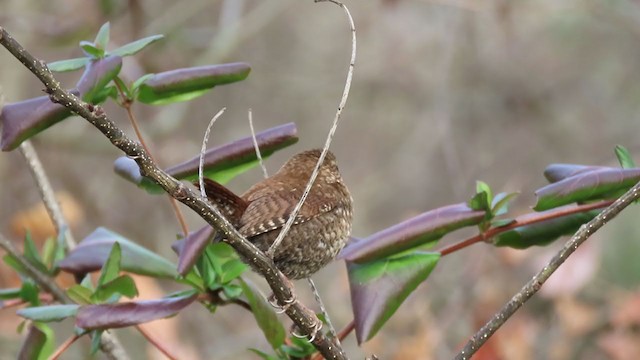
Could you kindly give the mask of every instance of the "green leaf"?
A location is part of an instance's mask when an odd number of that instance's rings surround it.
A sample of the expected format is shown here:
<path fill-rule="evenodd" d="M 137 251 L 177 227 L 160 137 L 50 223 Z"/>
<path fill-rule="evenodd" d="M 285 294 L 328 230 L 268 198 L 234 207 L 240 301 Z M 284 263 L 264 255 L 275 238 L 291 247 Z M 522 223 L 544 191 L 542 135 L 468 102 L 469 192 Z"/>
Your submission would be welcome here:
<path fill-rule="evenodd" d="M 55 338 L 53 330 L 45 324 L 35 322 L 29 327 L 29 331 L 26 338 L 23 343 L 17 358 L 20 359 L 46 360 L 53 353 L 55 344 Z"/>
<path fill-rule="evenodd" d="M 132 93 L 122 79 L 120 79 L 117 75 L 113 80 L 124 93 L 127 99 L 132 99 Z"/>
<path fill-rule="evenodd" d="M 24 275 L 22 276 L 27 276 L 27 272 L 26 270 L 17 258 L 10 254 L 6 254 L 3 258 L 3 260 L 6 264 L 12 268 L 19 274 Z"/>
<path fill-rule="evenodd" d="M 227 84 L 243 80 L 247 77 L 250 71 L 249 65 L 244 63 L 232 63 L 228 64 L 224 64 L 178 69 L 161 73 L 155 74 L 139 86 L 138 100 L 146 104 L 159 105 L 191 100 L 202 95 L 217 85 Z"/>
<path fill-rule="evenodd" d="M 222 265 L 222 270 L 220 276 L 220 282 L 225 284 L 239 277 L 244 271 L 248 269 L 248 265 L 239 260 L 230 260 Z"/>
<path fill-rule="evenodd" d="M 494 216 L 499 216 L 505 214 L 508 210 L 509 202 L 514 198 L 520 194 L 517 191 L 512 193 L 500 193 L 495 196 L 491 205 L 491 211 Z"/>
<path fill-rule="evenodd" d="M 173 279 L 177 277 L 176 265 L 166 259 L 106 228 L 98 228 L 84 239 L 80 243 L 76 248 L 70 252 L 66 258 L 58 263 L 59 268 L 65 271 L 77 274 L 83 274 L 98 270 L 105 264 L 114 243 L 117 242 L 121 246 L 122 256 L 120 265 L 122 270 L 133 273 L 156 277 L 171 278 Z"/>
<path fill-rule="evenodd" d="M 89 304 L 93 303 L 92 298 L 93 290 L 81 285 L 77 284 L 72 286 L 66 290 L 67 294 L 74 302 L 82 305 Z"/>
<path fill-rule="evenodd" d="M 24 256 L 27 261 L 37 269 L 42 272 L 46 274 L 49 272 L 47 266 L 43 263 L 37 248 L 29 232 L 27 232 L 25 237 L 24 248 Z"/>
<path fill-rule="evenodd" d="M 114 297 L 114 295 L 121 295 L 131 299 L 139 294 L 138 293 L 134 280 L 128 275 L 122 275 L 98 287 L 92 297 L 93 300 L 98 303 L 105 302 L 111 302 L 111 300 L 116 300 L 120 296 Z"/>
<path fill-rule="evenodd" d="M 602 210 L 594 210 L 588 212 L 573 214 L 552 219 L 530 225 L 523 226 L 500 234 L 493 238 L 493 242 L 495 246 L 504 247 L 510 247 L 518 249 L 524 249 L 533 246 L 544 246 L 549 244 L 560 237 L 566 235 L 572 235 L 578 230 L 580 226 L 586 223 L 595 217 Z"/>
<path fill-rule="evenodd" d="M 351 290 L 351 296 L 357 340 L 359 344 L 372 338 L 395 312 L 403 302 L 420 284 L 426 280 L 436 265 L 440 257 L 440 253 L 416 252 L 399 257 L 386 258 L 360 264 L 348 262 L 347 266 Z"/>
<path fill-rule="evenodd" d="M 311 355 L 316 351 L 315 347 L 305 338 L 300 338 L 293 336 L 289 339 L 291 339 L 292 346 L 284 345 L 281 347 L 282 351 L 291 357 L 297 359 L 307 358 Z"/>
<path fill-rule="evenodd" d="M 20 291 L 20 298 L 27 302 L 33 306 L 37 306 L 40 305 L 39 294 L 39 289 L 37 285 L 29 278 L 24 278 Z"/>
<path fill-rule="evenodd" d="M 0 300 L 6 300 L 20 298 L 20 294 L 21 290 L 20 288 L 8 288 L 4 289 L 0 289 Z"/>
<path fill-rule="evenodd" d="M 488 203 L 492 203 L 493 199 L 492 191 L 488 184 L 482 181 L 476 181 L 476 192 L 479 193 L 483 193 L 487 194 L 487 201 Z"/>
<path fill-rule="evenodd" d="M 153 74 L 146 74 L 142 76 L 135 81 L 133 83 L 131 86 L 131 90 L 135 96 L 136 98 L 137 96 L 137 91 L 140 85 L 153 76 Z"/>
<path fill-rule="evenodd" d="M 91 340 L 90 354 L 96 354 L 100 347 L 101 342 L 100 342 L 102 334 L 103 334 L 103 330 L 94 330 L 90 332 Z"/>
<path fill-rule="evenodd" d="M 261 293 L 251 284 L 240 278 L 240 284 L 243 290 L 243 292 L 251 308 L 258 325 L 263 332 L 267 340 L 274 350 L 279 349 L 284 343 L 286 336 L 286 332 L 283 326 L 280 322 L 272 306 L 268 304 Z"/>
<path fill-rule="evenodd" d="M 616 145 L 615 149 L 615 153 L 622 168 L 636 168 L 636 165 L 631 155 L 627 149 L 621 145 Z"/>
<path fill-rule="evenodd" d="M 103 24 L 99 30 L 97 35 L 94 41 L 95 46 L 100 49 L 105 50 L 106 50 L 109 41 L 110 33 L 110 22 L 105 22 L 107 23 Z"/>
<path fill-rule="evenodd" d="M 46 268 L 51 269 L 56 259 L 57 249 L 57 240 L 49 236 L 45 241 L 42 248 L 42 261 Z"/>
<path fill-rule="evenodd" d="M 274 355 L 268 354 L 259 350 L 254 348 L 247 349 L 254 353 L 264 360 L 280 360 L 283 359 L 279 357 Z"/>
<path fill-rule="evenodd" d="M 89 58 L 85 57 L 77 58 L 55 61 L 47 64 L 48 68 L 53 72 L 65 72 L 74 71 L 84 67 L 90 62 Z"/>
<path fill-rule="evenodd" d="M 101 275 L 98 281 L 98 288 L 111 281 L 118 277 L 120 272 L 121 254 L 121 248 L 119 242 L 114 242 L 110 253 L 106 261 L 101 270 Z"/>
<path fill-rule="evenodd" d="M 110 52 L 110 54 L 121 56 L 121 57 L 133 55 L 137 53 L 142 50 L 149 45 L 163 38 L 163 35 L 154 35 L 147 37 L 134 41 L 116 49 Z"/>
<path fill-rule="evenodd" d="M 44 322 L 60 321 L 72 316 L 75 316 L 80 306 L 76 304 L 62 304 L 60 305 L 53 305 L 34 307 L 24 308 L 17 311 L 17 314 L 22 317 L 30 320 Z"/>
<path fill-rule="evenodd" d="M 105 53 L 103 49 L 98 48 L 94 43 L 87 41 L 80 41 L 80 46 L 83 51 L 86 55 L 95 59 L 99 59 L 104 57 Z"/>
<path fill-rule="evenodd" d="M 235 284 L 227 284 L 222 287 L 224 293 L 227 297 L 229 299 L 233 299 L 237 298 L 241 295 L 242 295 L 243 290 L 242 289 L 239 285 Z"/>

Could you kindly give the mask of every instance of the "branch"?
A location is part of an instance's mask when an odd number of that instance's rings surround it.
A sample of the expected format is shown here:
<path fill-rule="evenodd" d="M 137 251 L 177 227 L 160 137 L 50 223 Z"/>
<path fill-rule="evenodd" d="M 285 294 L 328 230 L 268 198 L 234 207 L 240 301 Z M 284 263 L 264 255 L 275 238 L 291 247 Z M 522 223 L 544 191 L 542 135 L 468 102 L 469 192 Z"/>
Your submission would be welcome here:
<path fill-rule="evenodd" d="M 579 229 L 557 254 L 515 295 L 471 338 L 460 352 L 456 355 L 455 359 L 459 360 L 468 359 L 529 299 L 539 290 L 546 281 L 575 250 L 593 234 L 616 216 L 625 208 L 633 202 L 640 198 L 640 182 L 633 187 L 589 222 L 583 225 Z"/>
<path fill-rule="evenodd" d="M 453 244 L 447 246 L 437 251 L 441 256 L 445 256 L 479 242 L 483 241 L 487 241 L 499 234 L 521 227 L 569 215 L 598 209 L 606 207 L 612 204 L 614 200 L 604 200 L 599 202 L 569 207 L 564 207 L 549 211 L 537 214 L 533 213 L 516 218 L 513 222 L 503 226 L 489 229 L 483 233 L 479 234 Z"/>
<path fill-rule="evenodd" d="M 242 237 L 238 231 L 224 218 L 217 209 L 183 184 L 159 168 L 151 159 L 149 155 L 139 143 L 132 140 L 109 118 L 101 107 L 89 104 L 63 89 L 43 61 L 37 59 L 8 34 L 4 28 L 0 26 L 0 43 L 8 50 L 43 83 L 52 101 L 62 105 L 88 121 L 108 138 L 112 144 L 136 161 L 143 175 L 153 180 L 171 196 L 189 207 L 228 239 L 228 243 L 244 256 L 265 279 L 273 291 L 276 298 L 281 304 L 294 297 L 292 288 L 287 279 L 276 267 L 273 261 L 251 243 Z M 309 334 L 313 333 L 316 316 L 313 312 L 298 302 L 287 308 L 286 313 L 301 330 Z M 328 359 L 346 359 L 346 354 L 322 333 L 318 333 L 313 342 L 314 346 Z"/>
<path fill-rule="evenodd" d="M 20 263 L 27 273 L 36 283 L 40 287 L 52 295 L 55 299 L 61 303 L 73 303 L 63 290 L 46 274 L 42 273 L 29 262 L 24 257 L 15 247 L 13 243 L 0 234 L 0 248 L 4 249 L 7 253 L 11 255 Z M 102 334 L 100 341 L 100 348 L 110 360 L 125 360 L 129 359 L 122 346 L 116 337 L 106 332 Z"/>
<path fill-rule="evenodd" d="M 55 197 L 55 195 L 42 164 L 34 148 L 29 140 L 25 140 L 20 146 L 20 151 L 24 157 L 35 180 L 42 199 L 51 219 L 52 219 L 58 236 L 64 236 L 64 242 L 68 251 L 72 249 L 77 245 L 62 212 L 60 205 Z"/>
<path fill-rule="evenodd" d="M 352 50 L 346 79 L 341 99 L 334 118 L 332 126 L 329 131 L 325 144 L 315 167 L 300 199 L 290 214 L 288 219 L 277 237 L 268 249 L 267 254 L 271 258 L 273 258 L 278 247 L 286 235 L 296 219 L 297 215 L 301 209 L 313 185 L 326 156 L 336 130 L 342 112 L 346 104 L 350 90 L 356 58 L 356 32 L 353 19 L 347 7 L 343 4 L 334 0 L 316 0 L 316 2 L 322 2 L 327 1 L 335 4 L 341 7 L 344 11 L 348 19 L 352 36 Z"/>

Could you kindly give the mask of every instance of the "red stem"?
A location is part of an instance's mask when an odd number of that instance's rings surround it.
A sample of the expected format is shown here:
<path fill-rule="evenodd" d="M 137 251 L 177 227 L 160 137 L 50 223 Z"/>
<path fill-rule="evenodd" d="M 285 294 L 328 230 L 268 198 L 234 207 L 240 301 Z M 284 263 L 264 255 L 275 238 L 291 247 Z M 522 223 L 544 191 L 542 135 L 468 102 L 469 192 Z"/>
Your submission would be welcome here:
<path fill-rule="evenodd" d="M 613 203 L 615 200 L 605 200 L 594 203 L 574 206 L 564 207 L 544 212 L 538 213 L 528 214 L 515 218 L 513 222 L 505 226 L 493 228 L 489 229 L 485 232 L 466 239 L 443 248 L 439 251 L 441 256 L 445 256 L 476 243 L 490 239 L 501 233 L 517 228 L 569 215 L 593 210 L 606 207 Z"/>
<path fill-rule="evenodd" d="M 49 360 L 55 360 L 59 358 L 76 340 L 80 338 L 80 335 L 73 335 L 62 344 L 60 346 L 49 358 Z"/>
<path fill-rule="evenodd" d="M 155 347 L 170 360 L 174 360 L 179 359 L 175 356 L 150 334 L 141 326 L 140 325 L 136 325 L 135 327 L 143 336 L 150 343 Z"/>

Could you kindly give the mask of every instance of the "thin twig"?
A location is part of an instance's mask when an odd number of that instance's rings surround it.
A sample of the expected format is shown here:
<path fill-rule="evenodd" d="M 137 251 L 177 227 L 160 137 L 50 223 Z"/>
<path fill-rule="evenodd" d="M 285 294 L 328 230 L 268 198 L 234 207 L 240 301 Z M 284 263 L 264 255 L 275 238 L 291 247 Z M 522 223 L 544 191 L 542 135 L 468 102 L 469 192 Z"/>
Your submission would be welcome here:
<path fill-rule="evenodd" d="M 48 360 L 55 360 L 59 358 L 74 342 L 80 338 L 80 335 L 74 334 L 58 347 L 54 352 L 49 358 Z"/>
<path fill-rule="evenodd" d="M 120 95 L 122 101 L 121 106 L 125 108 L 126 111 L 135 133 L 142 146 L 152 159 L 153 159 L 152 153 L 143 136 L 138 123 L 137 118 L 132 108 L 133 100 L 129 98 L 120 85 L 119 81 L 113 81 Z M 189 232 L 187 224 L 183 214 L 174 198 L 169 197 L 170 202 L 184 236 L 186 237 Z"/>
<path fill-rule="evenodd" d="M 336 332 L 334 327 L 331 321 L 328 313 L 321 298 L 318 290 L 313 280 L 309 277 L 307 279 L 310 286 L 311 286 L 314 297 L 320 308 L 320 310 L 324 317 L 327 325 L 329 329 L 329 334 L 331 338 L 335 339 L 336 343 L 340 345 L 340 339 L 336 336 Z"/>
<path fill-rule="evenodd" d="M 516 294 L 470 339 L 464 347 L 456 356 L 457 360 L 469 359 L 502 325 L 527 301 L 539 290 L 546 281 L 575 250 L 593 234 L 630 204 L 640 198 L 640 182 L 633 187 L 589 222 L 583 225 L 579 229 L 557 254 Z"/>
<path fill-rule="evenodd" d="M 557 218 L 607 207 L 613 203 L 613 200 L 603 200 L 593 203 L 559 208 L 541 213 L 528 214 L 514 219 L 512 223 L 501 227 L 497 227 L 489 229 L 485 232 L 447 246 L 437 251 L 441 256 L 445 256 L 479 242 L 487 241 L 501 233 L 525 226 L 530 225 Z"/>
<path fill-rule="evenodd" d="M 99 130 L 111 143 L 137 162 L 142 175 L 151 179 L 170 195 L 193 210 L 224 236 L 229 244 L 237 250 L 240 255 L 244 256 L 253 268 L 264 277 L 279 302 L 284 303 L 288 299 L 295 297 L 293 289 L 284 275 L 278 270 L 273 261 L 240 234 L 218 210 L 196 193 L 158 167 L 141 145 L 128 137 L 106 114 L 102 107 L 87 104 L 76 96 L 64 90 L 43 61 L 37 59 L 16 41 L 4 28 L 0 26 L 0 43 L 44 84 L 51 100 L 64 106 L 86 120 Z M 286 308 L 286 313 L 301 331 L 312 334 L 316 321 L 315 314 L 298 301 Z M 346 359 L 343 349 L 319 332 L 312 343 L 327 359 Z"/>
<path fill-rule="evenodd" d="M 136 325 L 135 327 L 146 340 L 150 343 L 170 360 L 176 360 L 179 358 L 174 355 L 162 344 L 153 337 L 144 327 L 140 325 Z"/>
<path fill-rule="evenodd" d="M 253 123 L 252 114 L 252 110 L 251 107 L 248 111 L 248 117 L 252 139 L 256 155 L 260 165 L 263 172 L 264 179 L 268 178 L 268 173 L 263 161 L 263 160 L 259 146 L 257 140 Z"/>
<path fill-rule="evenodd" d="M 51 294 L 55 299 L 61 303 L 72 303 L 71 299 L 65 293 L 48 275 L 42 273 L 29 262 L 24 257 L 13 244 L 0 233 L 0 248 L 4 249 L 7 253 L 11 255 L 20 263 L 27 273 L 27 275 L 33 279 L 39 287 Z M 101 336 L 101 349 L 107 356 L 110 360 L 125 360 L 129 358 L 116 337 L 106 332 Z"/>
<path fill-rule="evenodd" d="M 68 224 L 65 219 L 59 203 L 55 196 L 53 189 L 35 149 L 28 139 L 20 144 L 19 148 L 35 180 L 42 199 L 51 219 L 52 219 L 57 233 L 59 237 L 63 237 L 63 241 L 59 241 L 59 245 L 64 245 L 68 251 L 72 249 L 77 245 L 71 232 Z"/>
<path fill-rule="evenodd" d="M 343 4 L 337 1 L 331 0 L 316 0 L 316 2 L 324 1 L 328 1 L 341 7 L 344 11 L 349 21 L 352 35 L 352 51 L 347 76 L 342 96 L 331 127 L 321 154 L 304 191 L 302 196 L 289 216 L 287 221 L 280 232 L 278 236 L 268 250 L 267 255 L 272 259 L 276 250 L 285 237 L 296 218 L 308 195 L 319 172 L 321 166 L 329 149 L 331 142 L 336 131 L 339 120 L 348 98 L 354 70 L 356 55 L 356 31 L 353 19 L 347 7 Z"/>
<path fill-rule="evenodd" d="M 222 109 L 218 111 L 210 121 L 206 129 L 202 144 L 199 161 L 198 174 L 201 196 L 206 199 L 207 197 L 204 184 L 204 173 L 203 169 L 204 165 L 204 156 L 206 149 L 206 145 L 208 141 L 210 134 L 211 129 L 213 125 L 217 120 L 225 111 L 227 107 L 223 107 Z"/>

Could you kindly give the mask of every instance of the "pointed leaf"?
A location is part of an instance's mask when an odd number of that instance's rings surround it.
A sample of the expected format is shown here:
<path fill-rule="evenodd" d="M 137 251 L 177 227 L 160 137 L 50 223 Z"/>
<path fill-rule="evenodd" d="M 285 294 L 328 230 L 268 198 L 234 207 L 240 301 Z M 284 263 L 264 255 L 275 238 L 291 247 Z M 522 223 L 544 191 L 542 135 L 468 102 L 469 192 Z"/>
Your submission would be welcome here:
<path fill-rule="evenodd" d="M 83 305 L 84 304 L 90 304 L 93 302 L 91 298 L 93 291 L 87 287 L 77 284 L 71 287 L 66 291 L 68 296 L 76 303 Z"/>
<path fill-rule="evenodd" d="M 615 149 L 615 153 L 622 168 L 636 168 L 636 165 L 631 155 L 627 149 L 623 146 L 619 145 L 616 145 Z"/>
<path fill-rule="evenodd" d="M 104 228 L 98 228 L 88 236 L 61 261 L 57 266 L 64 271 L 78 274 L 82 274 L 101 269 L 107 259 L 113 245 L 116 241 L 120 244 L 122 252 L 121 265 L 121 269 L 128 272 L 156 277 L 176 278 L 177 274 L 174 264 L 166 259 L 127 239 L 116 233 Z"/>
<path fill-rule="evenodd" d="M 222 184 L 226 183 L 234 177 L 258 164 L 252 139 L 250 136 L 206 151 L 204 157 L 204 175 Z M 263 158 L 267 158 L 275 152 L 293 144 L 298 141 L 296 126 L 292 123 L 287 123 L 256 134 L 256 139 L 259 145 Z M 135 161 L 126 157 L 120 157 L 115 162 L 114 169 L 119 175 L 152 193 L 164 193 L 157 184 L 141 175 L 139 167 Z M 197 179 L 199 159 L 199 155 L 192 159 L 165 170 L 172 176 L 181 180 L 193 181 Z"/>
<path fill-rule="evenodd" d="M 0 123 L 2 127 L 2 136 L 0 140 L 0 146 L 3 151 L 13 150 L 23 141 L 35 135 L 53 125 L 71 116 L 71 112 L 61 105 L 52 103 L 47 95 L 19 102 L 5 105 L 0 113 Z M 106 58 L 89 62 L 81 78 L 77 84 L 77 90 L 70 91 L 86 101 L 96 104 L 98 100 L 104 100 L 103 89 L 120 70 L 122 63 L 120 57 L 111 56 Z"/>
<path fill-rule="evenodd" d="M 466 204 L 462 203 L 442 207 L 429 211 L 376 233 L 366 238 L 348 245 L 340 253 L 339 257 L 349 261 L 361 263 L 379 259 L 436 241 L 446 234 L 463 227 L 479 224 L 484 218 L 486 212 L 472 210 Z"/>
<path fill-rule="evenodd" d="M 280 346 L 284 344 L 286 336 L 286 332 L 282 324 L 279 320 L 272 306 L 266 302 L 265 298 L 253 284 L 249 283 L 242 279 L 239 280 L 240 284 L 250 306 L 258 325 L 263 332 L 267 340 L 274 350 L 277 350 Z"/>
<path fill-rule="evenodd" d="M 222 265 L 222 270 L 220 278 L 221 283 L 225 284 L 237 278 L 245 271 L 250 267 L 239 260 L 232 260 L 227 262 Z"/>
<path fill-rule="evenodd" d="M 197 293 L 189 296 L 177 297 L 143 301 L 117 303 L 113 304 L 91 305 L 82 306 L 78 311 L 76 318 L 76 326 L 88 330 L 99 329 L 120 328 L 143 323 L 172 316 L 192 303 L 197 299 Z"/>
<path fill-rule="evenodd" d="M 496 216 L 502 215 L 506 213 L 508 209 L 509 202 L 514 198 L 520 194 L 517 191 L 512 193 L 500 193 L 495 196 L 491 205 L 491 212 Z"/>
<path fill-rule="evenodd" d="M 76 85 L 81 94 L 83 100 L 95 104 L 99 103 L 106 98 L 102 91 L 119 73 L 122 66 L 122 57 L 112 55 L 99 60 L 94 60 L 90 62 L 81 78 Z"/>
<path fill-rule="evenodd" d="M 101 343 L 101 337 L 104 331 L 100 330 L 90 331 L 91 339 L 90 355 L 91 354 L 93 355 L 96 354 L 100 347 Z"/>
<path fill-rule="evenodd" d="M 196 231 L 189 233 L 187 237 L 184 240 L 184 244 L 179 255 L 178 273 L 184 276 L 191 270 L 198 259 L 202 254 L 207 245 L 211 242 L 216 233 L 214 229 L 211 226 L 207 225 Z"/>
<path fill-rule="evenodd" d="M 89 63 L 90 59 L 86 57 L 82 57 L 80 58 L 76 58 L 64 60 L 56 61 L 47 64 L 48 68 L 53 72 L 63 72 L 74 71 L 84 67 Z"/>
<path fill-rule="evenodd" d="M 83 52 L 88 56 L 97 59 L 99 59 L 103 57 L 105 53 L 103 49 L 98 48 L 94 43 L 87 41 L 80 41 L 79 45 Z"/>
<path fill-rule="evenodd" d="M 80 305 L 74 304 L 62 304 L 60 305 L 53 305 L 34 307 L 24 308 L 17 311 L 17 315 L 30 320 L 44 322 L 61 321 L 76 314 Z"/>
<path fill-rule="evenodd" d="M 526 226 L 519 227 L 515 229 L 507 231 L 496 236 L 493 240 L 494 246 L 505 247 L 510 247 L 518 249 L 524 249 L 533 246 L 544 246 L 549 244 L 562 236 L 574 234 L 579 228 L 582 225 L 593 219 L 601 210 L 595 210 L 589 212 L 573 214 L 556 218 Z M 526 222 L 526 218 L 530 216 L 540 216 L 540 212 L 523 216 L 516 219 L 520 222 Z"/>
<path fill-rule="evenodd" d="M 550 164 L 544 171 L 544 176 L 550 183 L 554 183 L 564 179 L 570 177 L 586 172 L 602 169 L 606 169 L 609 167 L 595 166 L 589 166 L 573 164 Z"/>
<path fill-rule="evenodd" d="M 123 57 L 133 55 L 137 53 L 142 50 L 149 45 L 163 38 L 163 35 L 154 35 L 147 37 L 134 41 L 116 49 L 108 53 L 113 55 L 117 55 Z"/>
<path fill-rule="evenodd" d="M 139 86 L 138 100 L 144 103 L 157 105 L 190 100 L 203 94 L 214 86 L 232 83 L 243 80 L 247 77 L 251 69 L 247 63 L 229 63 L 228 64 L 212 65 L 179 69 L 156 74 L 148 79 Z"/>
<path fill-rule="evenodd" d="M 101 275 L 98 281 L 98 288 L 106 283 L 111 281 L 118 277 L 120 271 L 121 253 L 121 248 L 118 242 L 114 242 L 109 255 L 101 270 Z"/>
<path fill-rule="evenodd" d="M 438 253 L 417 252 L 399 257 L 381 259 L 371 262 L 359 264 L 347 262 L 351 292 L 352 305 L 357 339 L 360 344 L 372 338 L 395 312 L 410 293 L 414 291 L 419 284 L 425 281 L 437 263 L 440 257 Z"/>
<path fill-rule="evenodd" d="M 109 302 L 115 294 L 131 298 L 137 297 L 138 293 L 134 280 L 128 275 L 122 275 L 98 287 L 92 297 L 96 302 Z"/>
<path fill-rule="evenodd" d="M 607 168 L 602 168 L 583 172 L 546 186 L 537 190 L 535 194 L 537 197 L 537 202 L 534 208 L 537 211 L 547 210 L 560 206 L 572 203 L 604 198 L 611 193 L 617 191 L 624 191 L 640 181 L 640 168 L 629 169 Z"/>
<path fill-rule="evenodd" d="M 55 340 L 55 336 L 53 330 L 45 324 L 39 323 L 32 323 L 18 355 L 18 359 L 38 360 L 42 359 L 43 360 L 48 359 L 54 350 Z"/>
<path fill-rule="evenodd" d="M 111 23 L 107 22 L 101 26 L 94 41 L 94 43 L 99 49 L 106 50 L 109 41 L 110 33 L 110 24 Z"/>

